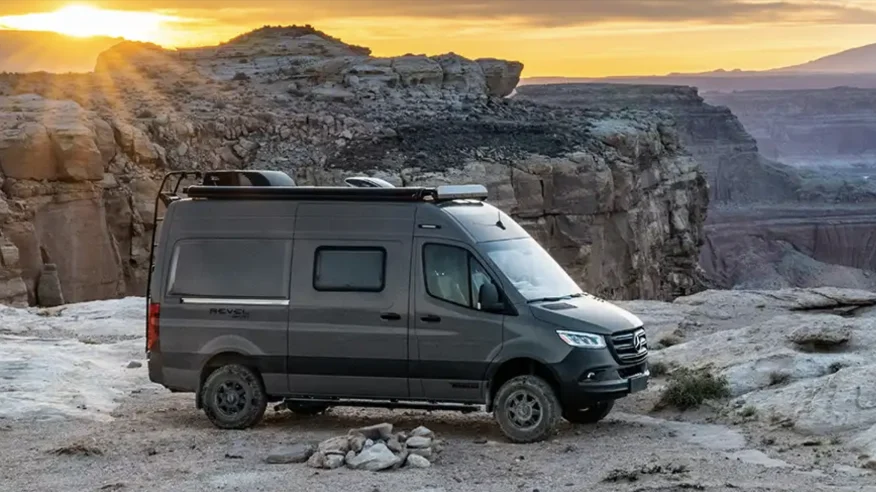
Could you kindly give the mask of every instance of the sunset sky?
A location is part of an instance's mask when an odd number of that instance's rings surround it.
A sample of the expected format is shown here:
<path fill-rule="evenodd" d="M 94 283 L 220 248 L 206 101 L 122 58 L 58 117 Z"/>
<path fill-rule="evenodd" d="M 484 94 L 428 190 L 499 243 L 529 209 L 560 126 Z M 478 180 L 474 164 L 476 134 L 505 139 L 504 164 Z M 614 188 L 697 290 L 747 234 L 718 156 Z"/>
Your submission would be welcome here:
<path fill-rule="evenodd" d="M 82 36 L 93 34 L 119 36 L 156 43 L 169 47 L 214 44 L 264 24 L 310 24 L 347 42 L 371 47 L 377 57 L 410 53 L 438 54 L 452 51 L 470 57 L 495 57 L 521 60 L 526 66 L 524 76 L 597 76 L 706 71 L 720 68 L 763 69 L 796 64 L 852 47 L 876 42 L 876 0 L 347 0 L 97 0 L 83 1 L 37 0 L 0 0 L 0 29 L 47 30 Z M 70 6 L 82 6 L 111 10 L 105 12 Z"/>

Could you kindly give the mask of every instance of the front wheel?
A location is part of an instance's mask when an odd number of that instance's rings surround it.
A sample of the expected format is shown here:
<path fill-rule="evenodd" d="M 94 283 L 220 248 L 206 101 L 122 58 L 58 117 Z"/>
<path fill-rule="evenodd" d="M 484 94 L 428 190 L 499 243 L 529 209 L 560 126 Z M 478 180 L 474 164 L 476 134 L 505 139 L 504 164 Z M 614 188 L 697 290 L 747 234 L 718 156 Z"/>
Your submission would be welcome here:
<path fill-rule="evenodd" d="M 596 403 L 586 408 L 570 410 L 564 410 L 563 417 L 572 424 L 590 424 L 597 423 L 608 415 L 614 406 L 614 400 L 609 400 Z"/>
<path fill-rule="evenodd" d="M 553 433 L 561 412 L 558 399 L 554 391 L 546 381 L 536 376 L 528 375 L 522 375 L 511 379 L 503 384 L 499 389 L 496 395 L 494 415 L 500 428 L 510 441 L 517 443 L 531 443 L 545 440 Z"/>
<path fill-rule="evenodd" d="M 247 367 L 241 365 L 231 364 L 219 368 L 212 372 L 205 381 L 202 393 L 202 406 L 208 419 L 218 428 L 227 429 L 245 429 L 258 423 L 262 418 L 266 410 L 268 399 L 261 379 L 257 372 Z"/>

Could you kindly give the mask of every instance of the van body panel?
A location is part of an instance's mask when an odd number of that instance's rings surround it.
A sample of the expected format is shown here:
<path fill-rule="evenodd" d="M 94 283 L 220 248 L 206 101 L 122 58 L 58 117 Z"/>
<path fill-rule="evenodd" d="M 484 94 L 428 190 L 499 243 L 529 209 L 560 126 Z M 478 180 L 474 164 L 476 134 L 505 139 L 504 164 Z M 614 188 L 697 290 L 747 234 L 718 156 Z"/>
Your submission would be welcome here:
<path fill-rule="evenodd" d="M 474 203 L 467 203 L 447 202 L 436 207 L 456 222 L 466 234 L 472 243 L 477 243 L 530 237 L 527 231 L 515 221 L 499 209 L 487 203 L 480 202 Z"/>
<path fill-rule="evenodd" d="M 415 208 L 409 204 L 372 204 L 302 203 L 298 214 L 291 283 L 293 295 L 289 307 L 288 378 L 290 393 L 303 396 L 377 398 L 406 398 L 410 396 L 408 377 L 410 263 Z M 376 254 L 382 257 L 382 281 L 378 285 L 364 279 L 362 284 L 347 288 L 331 285 L 320 287 L 320 279 L 344 274 L 330 271 L 335 262 L 354 261 L 345 266 L 349 269 L 361 268 L 356 259 L 360 254 L 363 261 L 372 261 Z"/>
<path fill-rule="evenodd" d="M 549 302 L 541 303 L 530 306 L 531 312 L 535 318 L 567 330 L 578 331 L 608 335 L 616 332 L 629 330 L 641 327 L 643 323 L 639 318 L 609 302 L 591 296 L 587 295 L 581 297 L 565 299 L 558 302 Z"/>
<path fill-rule="evenodd" d="M 231 204 L 219 201 L 185 200 L 171 204 L 165 217 L 157 258 L 160 262 L 153 279 L 152 290 L 153 302 L 160 302 L 160 356 L 163 384 L 179 390 L 197 391 L 203 366 L 214 356 L 224 353 L 242 355 L 260 370 L 268 393 L 282 394 L 288 390 L 285 377 L 290 272 L 296 204 L 259 202 Z"/>
<path fill-rule="evenodd" d="M 429 291 L 426 278 L 431 272 L 427 271 L 426 246 L 438 246 L 456 248 L 469 254 L 483 265 L 482 261 L 473 248 L 462 242 L 420 237 L 416 241 L 417 260 L 414 267 L 414 323 L 418 349 L 418 358 L 412 362 L 411 377 L 421 381 L 424 396 L 430 400 L 460 402 L 480 402 L 483 397 L 487 370 L 491 362 L 501 350 L 504 315 L 482 311 L 446 300 Z M 470 300 L 476 294 L 470 293 Z"/>

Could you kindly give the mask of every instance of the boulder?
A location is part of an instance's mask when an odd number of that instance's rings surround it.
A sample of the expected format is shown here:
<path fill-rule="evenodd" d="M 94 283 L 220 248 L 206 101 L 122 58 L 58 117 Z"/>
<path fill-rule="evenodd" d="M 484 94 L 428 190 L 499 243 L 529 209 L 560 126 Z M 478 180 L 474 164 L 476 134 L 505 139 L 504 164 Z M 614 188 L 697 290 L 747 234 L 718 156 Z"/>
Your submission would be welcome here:
<path fill-rule="evenodd" d="M 54 307 L 64 304 L 64 297 L 61 289 L 61 285 L 56 265 L 49 263 L 44 265 L 38 281 L 37 295 L 38 305 L 45 307 Z"/>
<path fill-rule="evenodd" d="M 306 463 L 308 467 L 321 469 L 322 468 L 326 468 L 327 457 L 324 453 L 320 451 L 316 451 L 309 457 Z"/>
<path fill-rule="evenodd" d="M 853 328 L 848 324 L 838 324 L 834 322 L 823 321 L 819 323 L 812 323 L 799 327 L 788 334 L 788 340 L 797 345 L 805 347 L 810 347 L 814 349 L 827 349 L 847 343 L 851 339 Z"/>
<path fill-rule="evenodd" d="M 427 437 L 419 436 L 415 435 L 407 439 L 406 443 L 405 443 L 408 448 L 428 448 L 432 443 L 432 439 Z"/>
<path fill-rule="evenodd" d="M 97 181 L 103 179 L 104 165 L 104 158 L 98 146 L 97 137 L 92 129 L 81 121 L 67 124 L 59 123 L 51 128 L 50 136 L 52 144 L 52 152 L 55 157 L 57 165 L 57 176 L 60 180 L 73 181 Z"/>
<path fill-rule="evenodd" d="M 327 455 L 330 454 L 334 454 L 345 455 L 350 449 L 350 439 L 346 436 L 338 436 L 327 439 L 321 442 L 318 447 L 319 452 Z"/>
<path fill-rule="evenodd" d="M 121 149 L 132 162 L 146 166 L 155 167 L 163 164 L 162 155 L 162 149 L 151 141 L 144 131 L 134 126 L 117 119 L 112 121 L 112 126 L 116 141 Z"/>
<path fill-rule="evenodd" d="M 876 388 L 872 383 L 876 377 L 876 363 L 867 366 L 842 369 L 831 375 L 800 381 L 782 388 L 754 393 L 745 397 L 746 404 L 753 405 L 764 415 L 775 415 L 777 419 L 790 421 L 798 432 L 816 435 L 828 435 L 854 430 L 868 428 L 876 424 Z"/>
<path fill-rule="evenodd" d="M 304 443 L 298 443 L 290 445 L 277 447 L 270 451 L 269 455 L 265 459 L 266 463 L 273 464 L 306 463 L 316 450 L 312 445 Z"/>
<path fill-rule="evenodd" d="M 6 177 L 17 179 L 55 179 L 58 175 L 56 160 L 53 152 L 51 139 L 45 126 L 35 122 L 29 122 L 21 125 L 17 128 L 0 131 L 0 168 Z"/>
<path fill-rule="evenodd" d="M 424 457 L 417 454 L 408 454 L 406 461 L 407 466 L 414 468 L 427 468 L 431 466 L 429 460 Z"/>
<path fill-rule="evenodd" d="M 449 53 L 432 57 L 439 65 L 443 73 L 442 87 L 464 93 L 479 95 L 487 95 L 487 81 L 483 70 L 480 64 L 474 61 L 453 53 Z"/>
<path fill-rule="evenodd" d="M 351 432 L 360 434 L 368 439 L 377 440 L 388 440 L 393 437 L 393 425 L 389 423 L 383 423 L 357 429 Z"/>
<path fill-rule="evenodd" d="M 491 58 L 482 58 L 475 61 L 480 65 L 484 75 L 489 95 L 497 97 L 504 97 L 510 95 L 518 85 L 523 68 L 523 64 L 519 62 L 502 60 Z"/>
<path fill-rule="evenodd" d="M 23 307 L 28 305 L 28 293 L 27 286 L 20 276 L 14 276 L 4 279 L 0 278 L 0 304 L 16 307 Z"/>
<path fill-rule="evenodd" d="M 347 466 L 353 469 L 372 471 L 378 471 L 390 468 L 394 466 L 402 460 L 393 453 L 382 443 L 378 443 L 365 449 L 360 453 L 354 456 L 348 456 L 346 459 Z"/>

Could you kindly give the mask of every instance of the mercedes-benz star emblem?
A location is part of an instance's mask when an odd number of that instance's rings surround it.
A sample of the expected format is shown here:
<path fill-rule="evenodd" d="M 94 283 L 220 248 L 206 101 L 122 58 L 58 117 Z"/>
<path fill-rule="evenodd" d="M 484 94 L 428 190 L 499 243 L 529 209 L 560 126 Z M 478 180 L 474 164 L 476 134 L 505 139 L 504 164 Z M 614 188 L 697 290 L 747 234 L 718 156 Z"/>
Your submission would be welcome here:
<path fill-rule="evenodd" d="M 637 352 L 641 352 L 645 343 L 644 337 L 640 334 L 635 337 L 634 346 Z"/>

